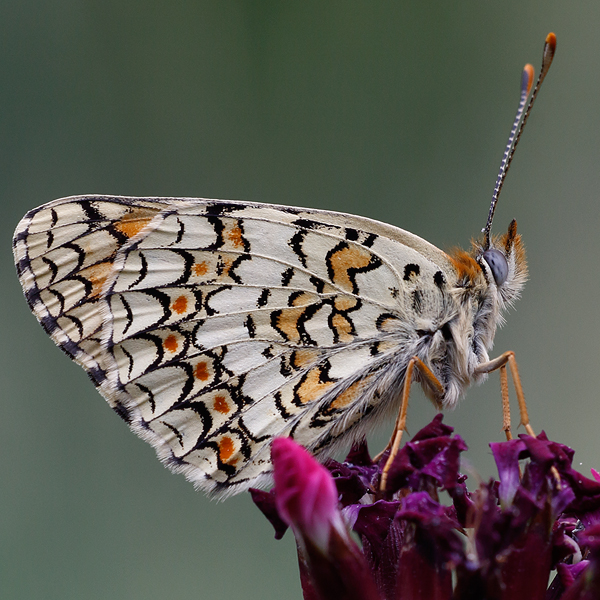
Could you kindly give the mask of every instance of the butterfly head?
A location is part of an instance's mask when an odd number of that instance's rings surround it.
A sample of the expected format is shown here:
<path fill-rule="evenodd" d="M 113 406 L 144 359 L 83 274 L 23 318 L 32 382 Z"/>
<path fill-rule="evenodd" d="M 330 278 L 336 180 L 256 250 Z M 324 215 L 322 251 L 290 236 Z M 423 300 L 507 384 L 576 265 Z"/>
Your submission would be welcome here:
<path fill-rule="evenodd" d="M 481 268 L 490 290 L 496 293 L 500 309 L 511 306 L 519 296 L 527 277 L 527 266 L 524 246 L 520 236 L 517 232 L 517 224 L 514 219 L 510 224 L 506 233 L 500 236 L 493 236 L 487 249 L 478 242 L 474 242 L 473 247 L 474 258 Z"/>
<path fill-rule="evenodd" d="M 445 346 L 442 353 L 444 366 L 440 369 L 433 363 L 432 368 L 439 380 L 444 380 L 444 373 L 452 373 L 445 380 L 445 393 L 442 402 L 445 407 L 454 406 L 463 392 L 464 388 L 474 381 L 481 381 L 485 376 L 475 374 L 476 367 L 489 360 L 489 352 L 492 348 L 497 326 L 504 324 L 503 313 L 517 300 L 527 278 L 527 268 L 524 247 L 517 229 L 516 221 L 512 221 L 504 235 L 490 236 L 489 240 L 482 239 L 473 241 L 470 253 L 457 249 L 451 250 L 448 255 L 455 273 L 456 282 L 452 292 L 456 301 L 451 304 L 455 310 L 446 324 Z"/>

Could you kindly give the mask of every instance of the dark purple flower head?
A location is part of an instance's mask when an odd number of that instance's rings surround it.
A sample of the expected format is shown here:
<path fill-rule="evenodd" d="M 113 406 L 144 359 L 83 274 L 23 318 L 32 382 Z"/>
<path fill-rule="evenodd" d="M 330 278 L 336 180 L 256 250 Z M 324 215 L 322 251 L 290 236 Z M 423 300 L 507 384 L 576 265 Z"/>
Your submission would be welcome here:
<path fill-rule="evenodd" d="M 571 467 L 573 451 L 565 446 L 551 441 L 542 433 L 536 438 L 525 435 L 511 441 L 490 445 L 499 470 L 498 507 L 495 496 L 494 481 L 479 490 L 478 506 L 472 513 L 474 518 L 472 535 L 474 552 L 470 563 L 464 563 L 458 570 L 457 598 L 471 598 L 469 590 L 478 585 L 485 597 L 503 599 L 513 598 L 542 599 L 546 597 L 546 585 L 551 568 L 557 561 L 580 555 L 579 546 L 572 536 L 574 529 L 573 519 L 565 518 L 565 511 L 581 512 L 581 505 L 584 499 L 588 507 L 600 505 L 600 497 L 591 490 L 589 480 L 585 481 Z M 527 460 L 524 466 L 519 464 L 519 460 Z"/>
<path fill-rule="evenodd" d="M 595 524 L 578 535 L 579 541 L 588 558 L 574 565 L 559 564 L 557 576 L 551 587 L 552 595 L 548 595 L 549 600 L 554 600 L 558 597 L 562 600 L 598 600 L 600 596 L 600 524 Z"/>
<path fill-rule="evenodd" d="M 399 452 L 395 458 L 389 473 L 387 487 L 388 493 L 394 493 L 400 490 L 423 491 L 436 489 L 449 490 L 456 487 L 460 462 L 460 453 L 468 448 L 459 436 L 452 436 L 453 429 L 442 422 L 442 417 L 441 413 L 435 416 L 433 421 L 417 433 Z M 387 452 L 379 463 L 382 467 L 387 457 Z"/>
<path fill-rule="evenodd" d="M 467 446 L 438 415 L 400 450 L 391 466 L 385 492 L 380 491 L 381 473 L 388 455 L 375 462 L 370 457 L 364 442 L 354 447 L 344 463 L 328 460 L 323 467 L 289 439 L 274 441 L 275 492 L 254 492 L 254 499 L 273 524 L 279 537 L 290 524 L 298 541 L 301 577 L 305 599 L 356 598 L 395 600 L 451 599 L 456 600 L 583 600 L 600 597 L 600 475 L 593 470 L 591 480 L 572 469 L 573 450 L 550 440 L 543 433 L 536 437 L 523 435 L 513 441 L 490 444 L 500 476 L 470 492 L 460 471 L 460 456 Z M 558 568 L 558 574 L 548 591 L 547 584 L 551 568 Z M 350 526 L 361 541 L 360 549 L 348 534 Z"/>

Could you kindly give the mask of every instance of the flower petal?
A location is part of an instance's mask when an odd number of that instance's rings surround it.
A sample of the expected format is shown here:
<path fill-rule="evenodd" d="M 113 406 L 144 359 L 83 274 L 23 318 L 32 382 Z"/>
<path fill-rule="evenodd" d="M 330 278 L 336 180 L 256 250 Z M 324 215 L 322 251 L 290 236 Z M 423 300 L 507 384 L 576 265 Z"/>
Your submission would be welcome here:
<path fill-rule="evenodd" d="M 338 496 L 335 484 L 327 469 L 320 464 L 302 447 L 289 438 L 276 438 L 272 444 L 272 458 L 274 470 L 276 507 L 281 519 L 304 537 L 308 537 L 317 545 L 326 550 L 329 540 L 329 535 L 332 524 L 338 527 L 342 520 L 337 506 Z"/>
<path fill-rule="evenodd" d="M 275 530 L 275 539 L 280 540 L 288 529 L 288 524 L 283 521 L 279 515 L 276 508 L 274 490 L 267 492 L 253 488 L 249 489 L 253 501 L 269 521 Z"/>

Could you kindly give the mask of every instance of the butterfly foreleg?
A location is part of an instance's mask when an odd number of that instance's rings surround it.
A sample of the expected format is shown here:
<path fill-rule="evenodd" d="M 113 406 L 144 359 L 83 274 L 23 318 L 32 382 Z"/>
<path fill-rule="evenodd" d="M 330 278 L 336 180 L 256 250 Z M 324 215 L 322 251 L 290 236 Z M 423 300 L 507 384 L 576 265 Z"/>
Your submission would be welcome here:
<path fill-rule="evenodd" d="M 489 373 L 499 369 L 500 371 L 502 400 L 503 408 L 503 426 L 507 439 L 512 439 L 510 423 L 510 412 L 507 373 L 507 365 L 511 372 L 519 407 L 521 423 L 529 435 L 535 437 L 534 431 L 531 427 L 526 403 L 515 356 L 513 351 L 507 351 L 498 357 L 485 363 L 478 365 L 475 370 L 475 374 Z"/>
<path fill-rule="evenodd" d="M 507 441 L 513 439 L 511 425 L 510 406 L 508 384 L 508 377 L 506 365 L 500 366 L 500 377 L 502 401 L 503 421 L 503 427 Z"/>
<path fill-rule="evenodd" d="M 508 440 L 512 439 L 510 423 L 510 412 L 508 392 L 507 369 L 507 364 L 511 372 L 519 406 L 521 423 L 531 437 L 536 437 L 533 429 L 530 424 L 527 408 L 515 356 L 513 351 L 507 351 L 498 357 L 485 363 L 480 364 L 475 370 L 475 374 L 488 373 L 500 369 L 501 387 L 503 410 L 503 428 L 506 434 Z M 558 487 L 561 488 L 561 481 L 559 473 L 555 466 L 551 466 L 551 471 Z"/>
<path fill-rule="evenodd" d="M 444 393 L 444 388 L 428 366 L 422 360 L 415 356 L 413 356 L 408 363 L 405 375 L 401 400 L 401 406 L 396 421 L 393 434 L 388 445 L 384 451 L 389 449 L 389 454 L 381 474 L 380 485 L 380 492 L 384 492 L 386 488 L 388 474 L 399 449 L 403 433 L 406 427 L 406 422 L 410 390 L 413 380 L 413 373 L 415 368 L 418 370 L 424 383 L 426 382 L 441 399 Z M 433 400 L 437 408 L 442 409 L 441 402 Z"/>

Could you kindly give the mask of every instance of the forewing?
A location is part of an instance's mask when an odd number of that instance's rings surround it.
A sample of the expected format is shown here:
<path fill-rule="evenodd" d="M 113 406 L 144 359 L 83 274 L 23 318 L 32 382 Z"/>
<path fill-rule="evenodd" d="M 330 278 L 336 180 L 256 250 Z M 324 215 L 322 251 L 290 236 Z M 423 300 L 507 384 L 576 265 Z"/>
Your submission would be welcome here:
<path fill-rule="evenodd" d="M 444 301 L 439 290 L 453 271 L 447 255 L 410 233 L 369 219 L 325 211 L 212 200 L 89 196 L 60 199 L 29 212 L 16 228 L 14 250 L 18 273 L 31 309 L 57 345 L 84 368 L 112 407 L 129 423 L 135 432 L 153 444 L 160 458 L 205 490 L 221 496 L 269 481 L 269 440 L 278 435 L 291 435 L 317 453 L 355 427 L 362 417 L 377 410 L 383 384 L 392 385 L 401 376 L 402 364 L 394 358 L 402 348 L 401 331 L 410 331 L 424 306 Z M 390 321 L 395 323 L 395 336 L 390 337 Z M 396 380 L 388 374 L 390 367 L 397 371 Z"/>

